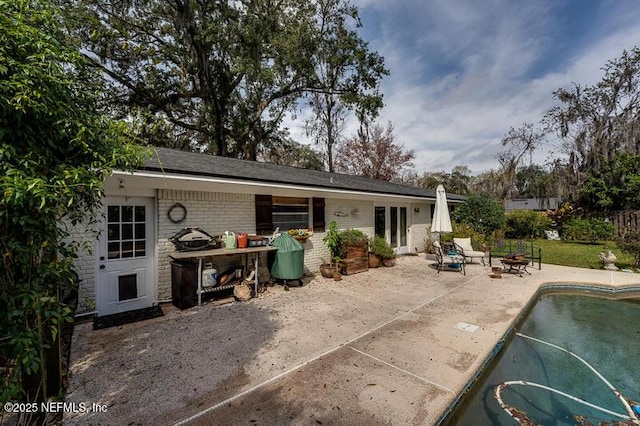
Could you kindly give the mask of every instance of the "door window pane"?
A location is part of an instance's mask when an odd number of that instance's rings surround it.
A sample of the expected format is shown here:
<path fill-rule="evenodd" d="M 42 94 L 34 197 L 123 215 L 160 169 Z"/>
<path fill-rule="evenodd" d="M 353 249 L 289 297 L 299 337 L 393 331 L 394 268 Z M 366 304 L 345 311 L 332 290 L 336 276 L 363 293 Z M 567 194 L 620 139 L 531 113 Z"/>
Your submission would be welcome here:
<path fill-rule="evenodd" d="M 122 206 L 122 222 L 132 222 L 133 220 L 133 207 L 131 206 Z"/>
<path fill-rule="evenodd" d="M 145 240 L 138 240 L 136 241 L 135 242 L 135 254 L 134 252 L 135 257 L 142 257 L 146 255 L 146 251 Z"/>
<path fill-rule="evenodd" d="M 119 241 L 117 242 L 109 242 L 108 245 L 108 259 L 116 259 L 120 258 L 120 243 Z"/>
<path fill-rule="evenodd" d="M 107 212 L 107 216 L 108 222 L 119 222 L 120 220 L 120 211 L 119 206 L 108 206 Z"/>
<path fill-rule="evenodd" d="M 145 237 L 145 224 L 143 223 L 136 223 L 135 226 L 135 239 L 144 239 Z"/>
<path fill-rule="evenodd" d="M 122 240 L 129 240 L 133 239 L 133 225 L 131 224 L 122 224 Z"/>
<path fill-rule="evenodd" d="M 144 222 L 145 220 L 145 207 L 143 206 L 135 206 L 135 221 L 138 222 Z"/>
<path fill-rule="evenodd" d="M 406 246 L 407 244 L 407 208 L 405 207 L 400 207 L 400 246 Z"/>
<path fill-rule="evenodd" d="M 390 245 L 394 248 L 398 246 L 398 207 L 390 207 L 390 223 L 391 239 L 391 243 Z"/>
<path fill-rule="evenodd" d="M 385 212 L 385 207 L 381 206 L 376 206 L 374 210 L 375 224 L 375 235 L 385 238 L 386 223 Z"/>
<path fill-rule="evenodd" d="M 133 257 L 134 254 L 133 249 L 133 241 L 123 241 L 122 244 L 122 258 L 129 258 Z"/>
<path fill-rule="evenodd" d="M 108 239 L 109 241 L 118 240 L 120 239 L 120 228 L 119 224 L 115 223 L 117 224 L 108 224 Z"/>

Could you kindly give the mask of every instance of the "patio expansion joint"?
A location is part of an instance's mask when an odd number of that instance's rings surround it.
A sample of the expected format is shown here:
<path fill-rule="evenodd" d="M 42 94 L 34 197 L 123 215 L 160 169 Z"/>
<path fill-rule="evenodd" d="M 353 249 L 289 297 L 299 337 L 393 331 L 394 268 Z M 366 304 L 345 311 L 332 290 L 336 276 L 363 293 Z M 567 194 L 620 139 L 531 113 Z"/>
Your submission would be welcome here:
<path fill-rule="evenodd" d="M 230 403 L 292 373 L 319 359 L 328 355 L 344 347 L 351 347 L 350 345 L 356 341 L 366 336 L 383 328 L 407 315 L 411 314 L 425 306 L 471 283 L 483 275 L 479 274 L 450 289 L 430 298 L 414 307 L 395 317 L 363 333 L 325 351 L 268 379 L 238 393 L 203 410 L 174 424 L 174 426 L 179 426 L 184 425 L 204 415 Z M 436 386 L 442 388 L 442 386 L 432 383 Z M 451 389 L 443 388 L 447 390 Z"/>
<path fill-rule="evenodd" d="M 445 386 L 415 374 L 407 370 L 401 368 L 397 366 L 365 352 L 358 349 L 350 345 L 346 345 L 351 349 L 361 354 L 385 365 L 417 379 L 421 381 L 434 386 L 451 393 L 455 396 L 457 392 Z"/>

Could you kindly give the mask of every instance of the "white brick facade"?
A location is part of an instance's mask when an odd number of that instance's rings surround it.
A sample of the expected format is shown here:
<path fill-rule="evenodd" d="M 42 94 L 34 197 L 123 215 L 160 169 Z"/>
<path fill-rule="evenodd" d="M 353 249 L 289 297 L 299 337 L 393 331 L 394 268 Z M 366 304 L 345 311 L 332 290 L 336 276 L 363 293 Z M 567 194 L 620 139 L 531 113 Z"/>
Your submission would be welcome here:
<path fill-rule="evenodd" d="M 224 234 L 225 231 L 256 233 L 255 197 L 254 193 L 213 192 L 173 189 L 156 189 L 155 193 L 156 213 L 156 240 L 151 244 L 156 244 L 157 292 L 154 296 L 154 301 L 169 301 L 171 297 L 171 260 L 169 253 L 175 249 L 168 239 L 185 227 L 199 227 L 214 236 Z M 374 207 L 380 205 L 397 205 L 391 200 L 377 201 L 359 198 L 349 199 L 343 195 L 335 198 L 324 195 L 325 203 L 325 223 L 327 228 L 331 221 L 336 220 L 339 229 L 359 229 L 369 236 L 374 235 Z M 78 313 L 95 310 L 96 268 L 95 254 L 89 251 L 81 251 L 76 262 L 76 267 L 81 279 L 80 301 Z M 397 204 L 407 206 L 409 233 L 409 252 L 422 251 L 430 218 L 429 203 Z M 304 271 L 306 275 L 318 273 L 319 266 L 330 259 L 329 252 L 322 240 L 325 234 L 316 230 L 313 235 L 303 244 L 305 251 L 305 260 Z M 212 260 L 223 271 L 232 266 L 245 263 L 244 256 L 218 256 Z M 167 214 L 175 203 L 181 203 L 186 209 L 186 219 L 178 224 L 171 222 Z M 267 253 L 260 256 L 260 281 L 266 281 L 270 277 L 267 263 Z M 94 235 L 77 230 L 78 239 L 87 238 L 91 241 L 90 247 L 95 248 L 93 241 Z M 295 196 L 301 196 L 318 197 L 314 193 L 298 192 Z M 116 191 L 110 190 L 107 195 L 119 195 Z M 134 189 L 131 193 L 140 192 L 140 188 Z M 150 188 L 146 188 L 144 193 L 149 195 Z"/>

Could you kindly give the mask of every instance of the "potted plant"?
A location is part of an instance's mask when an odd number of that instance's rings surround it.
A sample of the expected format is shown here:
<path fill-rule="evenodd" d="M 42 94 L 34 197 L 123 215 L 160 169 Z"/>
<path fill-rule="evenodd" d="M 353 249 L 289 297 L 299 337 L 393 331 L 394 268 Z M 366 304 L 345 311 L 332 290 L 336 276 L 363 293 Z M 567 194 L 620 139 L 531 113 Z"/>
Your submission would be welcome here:
<path fill-rule="evenodd" d="M 313 235 L 312 231 L 308 229 L 301 228 L 299 229 L 290 229 L 288 232 L 293 238 L 303 243 L 307 241 L 307 239 Z"/>
<path fill-rule="evenodd" d="M 392 247 L 387 243 L 385 239 L 379 236 L 374 236 L 371 240 L 370 244 L 369 263 L 371 267 L 373 257 L 373 264 L 377 263 L 379 267 L 380 262 L 385 266 L 393 266 L 396 255 Z"/>
<path fill-rule="evenodd" d="M 348 229 L 340 232 L 339 237 L 341 248 L 341 253 L 340 270 L 343 275 L 350 275 L 368 270 L 368 238 L 361 230 L 355 229 Z"/>
<path fill-rule="evenodd" d="M 323 263 L 320 267 L 321 274 L 327 278 L 333 278 L 338 269 L 337 265 L 340 260 L 341 250 L 341 243 L 336 221 L 331 221 L 325 234 L 323 241 L 326 245 L 330 254 L 330 263 Z"/>

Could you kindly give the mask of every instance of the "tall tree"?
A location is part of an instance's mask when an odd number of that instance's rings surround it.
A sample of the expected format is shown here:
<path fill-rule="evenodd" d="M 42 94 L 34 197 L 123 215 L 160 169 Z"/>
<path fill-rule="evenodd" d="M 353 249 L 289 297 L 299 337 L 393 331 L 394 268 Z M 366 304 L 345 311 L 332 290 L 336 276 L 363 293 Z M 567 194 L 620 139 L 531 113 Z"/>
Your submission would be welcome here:
<path fill-rule="evenodd" d="M 515 184 L 519 196 L 531 198 L 546 199 L 557 195 L 556 184 L 557 178 L 540 165 L 534 164 L 521 167 L 517 170 Z"/>
<path fill-rule="evenodd" d="M 258 154 L 258 161 L 307 169 L 324 171 L 324 164 L 322 155 L 309 146 L 296 142 L 286 137 L 264 149 Z"/>
<path fill-rule="evenodd" d="M 593 86 L 574 85 L 569 89 L 559 89 L 553 94 L 562 104 L 550 110 L 546 116 L 547 123 L 554 128 L 563 139 L 563 146 L 568 156 L 568 162 L 563 180 L 571 191 L 571 198 L 577 199 L 579 191 L 589 173 L 602 167 L 616 152 L 623 151 L 633 155 L 640 154 L 640 49 L 635 47 L 629 51 L 623 51 L 621 57 L 608 62 L 603 69 L 604 73 L 603 79 Z"/>
<path fill-rule="evenodd" d="M 472 178 L 471 171 L 467 165 L 459 165 L 454 167 L 450 173 L 444 171 L 436 172 L 424 172 L 421 176 L 414 179 L 415 185 L 422 188 L 429 188 L 434 189 L 441 183 L 446 189 L 448 193 L 452 193 L 462 195 L 468 194 Z"/>
<path fill-rule="evenodd" d="M 114 113 L 130 117 L 141 124 L 152 142 L 208 151 L 215 154 L 255 159 L 262 146 L 278 140 L 277 131 L 286 112 L 295 109 L 296 102 L 307 93 L 338 93 L 357 100 L 366 85 L 344 84 L 336 89 L 318 77 L 318 52 L 328 48 L 326 43 L 343 43 L 344 62 L 356 64 L 355 73 L 368 69 L 367 57 L 360 56 L 361 46 L 354 42 L 353 35 L 321 26 L 325 19 L 324 1 L 298 2 L 294 0 L 240 0 L 232 2 L 187 0 L 59 0 L 66 5 L 65 11 L 83 43 L 83 51 L 108 78 L 104 102 L 112 107 Z M 331 9 L 339 18 L 347 9 Z"/>
<path fill-rule="evenodd" d="M 0 80 L 0 254 L 0 368 L 0 401 L 15 400 L 40 401 L 59 394 L 60 378 L 47 369 L 57 364 L 47 354 L 55 345 L 62 324 L 72 320 L 72 313 L 61 302 L 60 294 L 76 285 L 71 271 L 77 247 L 63 240 L 70 235 L 62 224 L 90 223 L 101 201 L 103 180 L 113 168 L 126 169 L 142 158 L 137 149 L 129 144 L 134 140 L 127 123 L 110 121 L 97 111 L 97 100 L 90 82 L 99 80 L 61 26 L 59 10 L 45 0 L 0 0 Z M 30 419 L 24 424 L 39 424 L 44 419 Z"/>
<path fill-rule="evenodd" d="M 539 147 L 545 136 L 546 132 L 536 128 L 530 123 L 525 123 L 518 129 L 513 128 L 504 136 L 501 142 L 506 149 L 497 153 L 496 158 L 500 164 L 504 182 L 500 198 L 504 206 L 507 200 L 510 196 L 515 184 L 516 174 L 518 167 L 526 155 L 531 155 L 535 149 Z"/>
<path fill-rule="evenodd" d="M 378 89 L 379 80 L 389 72 L 384 66 L 384 60 L 378 53 L 369 51 L 368 44 L 359 37 L 356 31 L 362 25 L 359 16 L 358 9 L 345 0 L 318 0 L 320 37 L 324 40 L 315 53 L 316 77 L 324 89 L 320 91 L 312 90 L 308 97 L 312 115 L 306 122 L 307 134 L 315 139 L 316 144 L 322 146 L 328 170 L 334 172 L 334 151 L 343 136 L 345 118 L 349 110 L 355 109 L 356 116 L 360 122 L 375 118 L 379 109 L 383 106 L 381 94 Z"/>
<path fill-rule="evenodd" d="M 405 151 L 403 145 L 396 144 L 393 125 L 389 122 L 385 128 L 378 124 L 374 125 L 365 132 L 360 132 L 348 139 L 338 150 L 336 169 L 339 172 L 382 180 L 392 181 L 399 178 L 406 169 L 413 167 L 412 159 L 416 157 L 412 150 Z"/>

